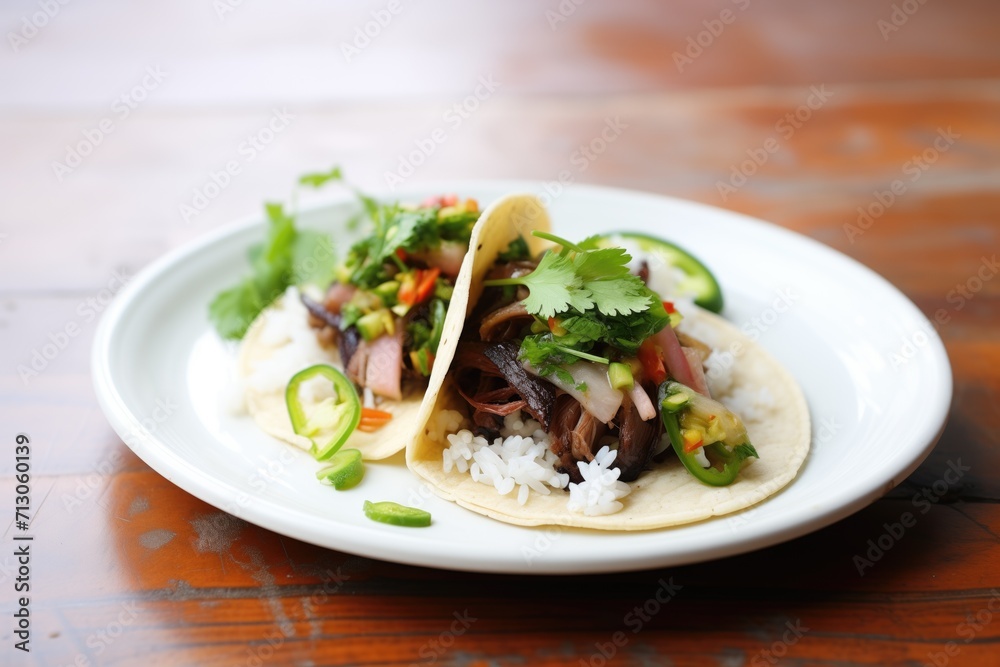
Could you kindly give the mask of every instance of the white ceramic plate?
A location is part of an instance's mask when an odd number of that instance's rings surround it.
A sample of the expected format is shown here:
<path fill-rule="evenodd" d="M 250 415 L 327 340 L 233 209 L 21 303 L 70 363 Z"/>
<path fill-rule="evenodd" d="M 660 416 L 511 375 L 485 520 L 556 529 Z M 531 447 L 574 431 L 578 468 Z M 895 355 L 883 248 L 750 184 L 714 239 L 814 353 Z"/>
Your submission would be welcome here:
<path fill-rule="evenodd" d="M 263 237 L 263 220 L 255 219 L 222 229 L 155 262 L 123 289 L 102 320 L 93 348 L 93 370 L 98 399 L 111 424 L 138 456 L 172 482 L 205 501 L 264 528 L 332 549 L 402 563 L 486 572 L 539 573 L 609 572 L 690 563 L 762 548 L 819 529 L 868 505 L 908 476 L 931 450 L 944 424 L 952 393 L 951 373 L 945 350 L 929 321 L 902 294 L 875 273 L 823 245 L 769 224 L 701 204 L 627 191 L 583 186 L 567 188 L 550 206 L 556 232 L 575 238 L 611 230 L 643 231 L 674 240 L 704 260 L 715 271 L 727 298 L 724 315 L 766 346 L 799 381 L 809 402 L 813 424 L 813 448 L 800 474 L 785 490 L 743 513 L 679 527 L 639 533 L 609 533 L 559 529 L 527 529 L 499 523 L 437 498 L 406 469 L 401 455 L 381 464 L 370 464 L 361 486 L 341 493 L 314 481 L 317 464 L 306 454 L 258 432 L 248 417 L 232 417 L 226 409 L 228 347 L 216 338 L 206 316 L 211 297 L 247 273 L 245 250 Z M 475 197 L 483 204 L 514 191 L 542 192 L 538 183 L 471 182 L 414 188 L 395 193 L 404 202 L 447 191 Z M 430 510 L 435 522 L 427 529 L 407 529 L 371 522 L 361 512 L 365 500 L 390 500 Z M 347 247 L 348 237 L 343 225 L 356 204 L 344 197 L 300 214 L 300 225 L 326 228 Z"/>

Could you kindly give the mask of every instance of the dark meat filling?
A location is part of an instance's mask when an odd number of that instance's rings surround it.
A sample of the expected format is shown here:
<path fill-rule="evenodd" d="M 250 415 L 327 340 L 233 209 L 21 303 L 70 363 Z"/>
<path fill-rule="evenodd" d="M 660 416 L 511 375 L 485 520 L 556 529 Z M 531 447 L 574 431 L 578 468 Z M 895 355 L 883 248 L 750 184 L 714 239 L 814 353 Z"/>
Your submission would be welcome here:
<path fill-rule="evenodd" d="M 628 392 L 614 421 L 609 424 L 602 423 L 570 395 L 557 391 L 551 383 L 526 372 L 518 359 L 520 345 L 517 341 L 534 320 L 516 294 L 503 296 L 500 290 L 488 290 L 468 322 L 480 322 L 480 327 L 466 326 L 464 336 L 472 339 L 460 342 L 455 361 L 457 386 L 462 396 L 472 407 L 476 434 L 491 440 L 499 437 L 504 416 L 523 409 L 551 435 L 551 448 L 560 460 L 559 472 L 568 474 L 572 482 L 583 482 L 577 462 L 593 460 L 600 440 L 608 434 L 619 438 L 618 452 L 614 466 L 621 471 L 619 480 L 627 482 L 635 480 L 650 463 L 654 449 L 662 434 L 662 425 L 658 418 L 643 421 Z M 488 278 L 515 277 L 529 273 L 537 266 L 534 262 L 507 262 L 494 267 Z M 649 279 L 649 266 L 644 262 L 637 273 L 644 282 Z"/>
<path fill-rule="evenodd" d="M 619 444 L 618 451 L 614 465 L 621 471 L 619 480 L 625 482 L 634 481 L 647 466 L 652 457 L 656 445 L 662 434 L 662 424 L 660 419 L 655 417 L 644 422 L 627 392 L 617 417 Z"/>
<path fill-rule="evenodd" d="M 549 424 L 552 406 L 555 401 L 555 389 L 551 384 L 527 374 L 516 359 L 519 348 L 519 344 L 510 341 L 494 345 L 480 343 L 462 342 L 456 354 L 457 386 L 462 396 L 474 409 L 473 419 L 478 432 L 496 437 L 502 424 L 501 417 L 523 409 L 547 429 Z"/>
<path fill-rule="evenodd" d="M 551 430 L 551 449 L 560 459 L 560 471 L 568 474 L 573 482 L 579 483 L 583 481 L 577 461 L 593 461 L 597 443 L 607 431 L 607 426 L 583 408 L 577 400 L 568 394 L 562 394 L 556 399 Z"/>

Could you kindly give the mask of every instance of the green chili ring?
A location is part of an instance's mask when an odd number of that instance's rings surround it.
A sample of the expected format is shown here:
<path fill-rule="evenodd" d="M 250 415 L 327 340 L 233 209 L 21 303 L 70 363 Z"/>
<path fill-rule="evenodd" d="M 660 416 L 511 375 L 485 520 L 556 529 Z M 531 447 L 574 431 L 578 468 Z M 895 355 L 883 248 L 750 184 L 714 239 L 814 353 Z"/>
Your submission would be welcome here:
<path fill-rule="evenodd" d="M 310 452 L 316 459 L 321 461 L 330 458 L 340 449 L 357 427 L 361 419 L 361 402 L 353 383 L 341 372 L 332 366 L 324 364 L 317 364 L 301 371 L 292 377 L 287 386 L 285 395 L 287 408 L 294 432 L 308 438 L 313 443 Z M 324 402 L 316 412 L 324 411 L 322 415 L 316 414 L 309 418 L 298 394 L 302 383 L 316 377 L 325 377 L 331 381 L 336 397 L 330 402 Z M 329 438 L 324 442 L 317 442 L 315 436 L 323 429 L 329 431 Z"/>

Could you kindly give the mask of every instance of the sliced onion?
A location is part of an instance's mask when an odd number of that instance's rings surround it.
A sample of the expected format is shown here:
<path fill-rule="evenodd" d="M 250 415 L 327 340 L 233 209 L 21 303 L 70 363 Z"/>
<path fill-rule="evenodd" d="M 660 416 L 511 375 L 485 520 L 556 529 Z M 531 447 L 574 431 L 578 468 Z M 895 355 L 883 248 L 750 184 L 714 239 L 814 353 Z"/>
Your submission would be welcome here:
<path fill-rule="evenodd" d="M 455 278 L 460 271 L 462 263 L 467 251 L 466 245 L 453 241 L 442 241 L 438 247 L 431 250 L 421 252 L 414 255 L 415 258 L 425 262 L 430 267 L 438 267 L 444 275 Z"/>
<path fill-rule="evenodd" d="M 555 373 L 545 376 L 546 380 L 575 398 L 589 412 L 603 423 L 609 423 L 615 418 L 625 397 L 622 392 L 611 387 L 607 374 L 606 366 L 591 361 L 581 361 L 564 367 L 572 377 L 572 382 L 566 382 Z M 538 372 L 526 361 L 523 366 L 531 374 L 539 376 Z M 581 384 L 586 386 L 586 390 L 582 391 L 576 388 Z"/>
<path fill-rule="evenodd" d="M 639 414 L 640 418 L 644 421 L 648 421 L 656 417 L 656 411 L 654 406 L 648 395 L 639 383 L 635 383 L 629 394 Z"/>
<path fill-rule="evenodd" d="M 682 350 L 688 362 L 689 367 L 691 371 L 693 384 L 689 385 L 691 388 L 709 398 L 710 394 L 702 364 L 702 358 L 701 354 L 698 350 L 688 347 L 683 347 Z"/>
<path fill-rule="evenodd" d="M 696 380 L 687 357 L 673 329 L 668 325 L 654 336 L 654 342 L 662 348 L 669 375 L 679 382 L 701 393 L 706 393 L 696 387 Z"/>

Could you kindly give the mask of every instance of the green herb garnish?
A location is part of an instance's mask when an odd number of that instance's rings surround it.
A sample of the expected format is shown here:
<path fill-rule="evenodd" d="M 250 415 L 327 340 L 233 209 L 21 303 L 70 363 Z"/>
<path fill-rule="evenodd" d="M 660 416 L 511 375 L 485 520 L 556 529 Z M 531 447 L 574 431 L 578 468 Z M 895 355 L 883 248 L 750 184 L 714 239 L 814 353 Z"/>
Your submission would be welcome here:
<path fill-rule="evenodd" d="M 525 302 L 527 311 L 544 319 L 572 309 L 582 313 L 593 309 L 605 315 L 625 315 L 646 310 L 657 298 L 637 276 L 631 274 L 627 265 L 631 258 L 623 248 L 584 249 L 550 234 L 535 232 L 536 236 L 555 241 L 564 247 L 560 253 L 548 252 L 533 272 L 518 278 L 487 280 L 485 286 L 523 285 L 529 288 L 529 295 Z"/>
<path fill-rule="evenodd" d="M 628 267 L 631 257 L 622 248 L 597 248 L 593 237 L 577 245 L 549 233 L 533 232 L 537 236 L 555 242 L 563 248 L 558 252 L 548 251 L 532 273 L 518 278 L 487 280 L 485 286 L 526 286 L 530 292 L 524 303 L 527 311 L 537 317 L 532 333 L 523 339 L 519 359 L 529 362 L 542 377 L 555 373 L 563 381 L 570 375 L 562 367 L 582 359 L 609 365 L 615 352 L 625 355 L 633 355 L 642 342 L 669 324 L 669 317 L 658 297 L 636 276 L 631 274 Z"/>
<path fill-rule="evenodd" d="M 230 339 L 241 339 L 256 316 L 290 285 L 312 283 L 324 286 L 333 279 L 336 253 L 328 235 L 311 230 L 300 230 L 295 227 L 294 218 L 285 212 L 281 204 L 270 203 L 265 205 L 268 221 L 267 241 L 250 247 L 249 254 L 252 274 L 233 287 L 218 294 L 210 305 L 209 316 L 221 336 Z"/>

